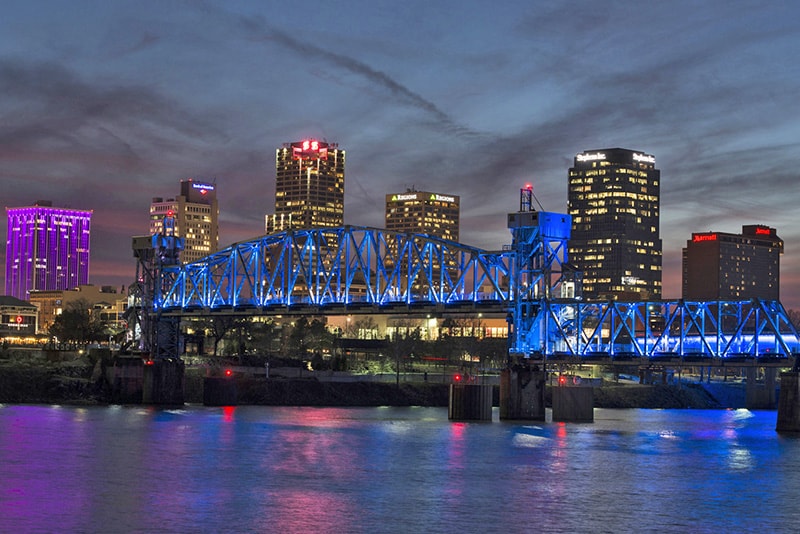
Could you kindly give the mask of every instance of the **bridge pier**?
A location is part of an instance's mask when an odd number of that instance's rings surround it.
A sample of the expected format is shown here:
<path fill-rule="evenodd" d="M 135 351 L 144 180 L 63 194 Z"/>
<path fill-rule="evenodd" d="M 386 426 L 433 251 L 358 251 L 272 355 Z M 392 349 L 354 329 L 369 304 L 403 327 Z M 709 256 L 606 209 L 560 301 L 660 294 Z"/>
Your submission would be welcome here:
<path fill-rule="evenodd" d="M 142 404 L 179 405 L 184 404 L 184 374 L 185 366 L 183 361 L 179 358 L 164 358 L 144 361 L 143 374 Z"/>
<path fill-rule="evenodd" d="M 552 416 L 554 422 L 593 422 L 593 389 L 591 386 L 569 385 L 560 385 L 552 388 Z"/>
<path fill-rule="evenodd" d="M 449 390 L 449 398 L 448 417 L 450 420 L 461 421 L 473 420 L 474 421 L 492 421 L 492 385 L 460 384 L 451 384 Z"/>
<path fill-rule="evenodd" d="M 747 409 L 775 409 L 776 405 L 776 383 L 777 369 L 768 367 L 764 369 L 764 384 L 757 383 L 757 367 L 747 367 L 745 371 L 746 376 L 745 397 L 745 405 Z"/>
<path fill-rule="evenodd" d="M 545 407 L 545 371 L 529 363 L 519 363 L 511 366 L 501 372 L 500 381 L 500 420 L 528 420 L 545 421 L 546 416 Z"/>
<path fill-rule="evenodd" d="M 203 404 L 206 406 L 236 406 L 238 403 L 238 389 L 235 380 L 230 376 L 218 377 L 220 376 L 206 376 L 203 381 Z"/>
<path fill-rule="evenodd" d="M 780 377 L 780 393 L 778 406 L 776 430 L 779 432 L 800 432 L 800 372 L 797 371 L 783 372 Z"/>

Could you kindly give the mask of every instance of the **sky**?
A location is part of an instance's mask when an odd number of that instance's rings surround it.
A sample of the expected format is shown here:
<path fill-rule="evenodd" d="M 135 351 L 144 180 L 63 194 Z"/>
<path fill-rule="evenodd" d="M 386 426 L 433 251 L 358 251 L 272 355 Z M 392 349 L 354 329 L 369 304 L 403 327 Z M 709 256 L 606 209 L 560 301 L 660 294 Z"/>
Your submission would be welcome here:
<path fill-rule="evenodd" d="M 285 143 L 310 138 L 336 143 L 346 151 L 345 224 L 384 227 L 384 196 L 411 188 L 461 196 L 460 242 L 493 251 L 511 243 L 506 216 L 519 208 L 519 189 L 530 182 L 544 211 L 567 212 L 567 174 L 575 155 L 583 150 L 623 147 L 654 155 L 661 174 L 661 223 L 664 299 L 681 297 L 681 250 L 694 231 L 740 232 L 742 225 L 763 224 L 776 228 L 786 247 L 781 262 L 781 300 L 786 308 L 800 309 L 800 3 L 788 1 L 509 1 L 493 2 L 437 0 L 304 2 L 230 0 L 226 2 L 37 0 L 4 0 L 0 28 L 0 200 L 7 209 L 50 199 L 54 206 L 93 210 L 90 284 L 128 286 L 136 275 L 130 237 L 149 233 L 148 210 L 153 197 L 176 197 L 182 179 L 215 181 L 220 203 L 220 247 L 264 235 L 264 216 L 274 210 L 275 150 Z"/>

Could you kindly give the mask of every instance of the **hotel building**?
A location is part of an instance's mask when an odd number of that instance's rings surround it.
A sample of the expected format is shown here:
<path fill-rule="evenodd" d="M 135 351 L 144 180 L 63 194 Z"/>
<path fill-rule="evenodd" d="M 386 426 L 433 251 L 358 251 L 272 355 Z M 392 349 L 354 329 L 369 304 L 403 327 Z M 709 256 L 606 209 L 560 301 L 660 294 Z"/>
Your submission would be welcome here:
<path fill-rule="evenodd" d="M 569 169 L 568 197 L 568 211 L 572 218 L 572 231 L 568 246 L 570 262 L 583 272 L 582 296 L 589 300 L 659 300 L 662 293 L 662 243 L 659 230 L 660 172 L 655 166 L 655 157 L 638 151 L 619 148 L 586 151 L 575 155 L 573 167 Z"/>
<path fill-rule="evenodd" d="M 747 225 L 742 227 L 741 234 L 714 232 L 693 233 L 683 252 L 682 298 L 689 300 L 746 300 L 750 299 L 779 300 L 780 258 L 784 249 L 783 241 L 776 235 L 776 229 L 761 225 Z"/>
<path fill-rule="evenodd" d="M 90 231 L 92 211 L 87 211 L 52 207 L 51 201 L 38 201 L 31 207 L 7 208 L 7 238 L 6 251 L 5 294 L 28 302 L 32 290 L 65 290 L 88 284 L 90 251 Z"/>
<path fill-rule="evenodd" d="M 265 229 L 267 234 L 275 233 L 295 228 L 309 228 L 340 227 L 344 225 L 344 203 L 345 151 L 339 149 L 337 144 L 310 139 L 286 144 L 276 150 L 276 179 L 275 212 L 266 216 Z"/>
<path fill-rule="evenodd" d="M 219 211 L 216 184 L 197 181 L 190 179 L 180 181 L 180 195 L 174 198 L 154 197 L 150 207 L 150 234 L 161 234 L 164 230 L 164 217 L 174 217 L 174 236 L 184 238 L 184 248 L 181 254 L 181 262 L 186 263 L 198 260 L 218 250 L 219 240 Z"/>

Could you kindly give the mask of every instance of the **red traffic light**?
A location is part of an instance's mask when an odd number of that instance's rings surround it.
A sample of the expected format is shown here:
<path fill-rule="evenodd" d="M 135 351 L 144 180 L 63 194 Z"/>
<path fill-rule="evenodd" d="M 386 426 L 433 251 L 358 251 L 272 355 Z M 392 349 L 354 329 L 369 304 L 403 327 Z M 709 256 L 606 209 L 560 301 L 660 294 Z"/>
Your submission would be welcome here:
<path fill-rule="evenodd" d="M 561 386 L 563 386 L 567 384 L 567 379 L 566 375 L 559 375 L 558 380 L 558 384 Z"/>
<path fill-rule="evenodd" d="M 459 383 L 461 382 L 463 378 L 461 374 L 460 373 L 456 373 L 453 378 L 454 382 Z"/>
<path fill-rule="evenodd" d="M 230 377 L 233 375 L 233 371 L 230 369 L 226 369 L 224 372 L 224 376 L 226 377 Z"/>

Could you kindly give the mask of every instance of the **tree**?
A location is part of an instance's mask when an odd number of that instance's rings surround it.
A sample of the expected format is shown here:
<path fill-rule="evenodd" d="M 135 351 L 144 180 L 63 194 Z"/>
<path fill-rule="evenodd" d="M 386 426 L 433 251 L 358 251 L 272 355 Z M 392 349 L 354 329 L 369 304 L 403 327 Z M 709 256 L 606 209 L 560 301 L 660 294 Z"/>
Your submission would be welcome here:
<path fill-rule="evenodd" d="M 288 341 L 288 349 L 296 356 L 303 357 L 310 352 L 320 352 L 333 349 L 335 337 L 332 333 L 328 331 L 323 322 L 317 319 L 309 321 L 308 318 L 303 316 L 294 321 Z"/>
<path fill-rule="evenodd" d="M 108 324 L 101 319 L 99 313 L 93 313 L 92 306 L 86 299 L 77 299 L 66 304 L 61 314 L 56 317 L 49 330 L 50 336 L 56 338 L 61 342 L 85 344 L 106 339 Z"/>
<path fill-rule="evenodd" d="M 196 330 L 201 331 L 205 331 L 211 336 L 214 341 L 213 355 L 217 357 L 220 342 L 228 333 L 250 320 L 231 316 L 215 316 L 198 322 Z"/>
<path fill-rule="evenodd" d="M 413 354 L 422 345 L 422 334 L 421 330 L 418 326 L 413 328 L 408 324 L 399 325 L 392 337 L 390 345 L 390 349 L 395 360 L 396 384 L 399 388 L 400 372 L 400 360 Z"/>

